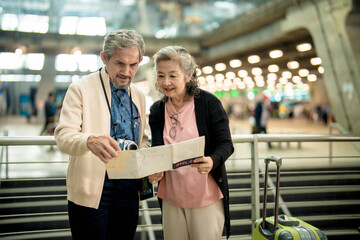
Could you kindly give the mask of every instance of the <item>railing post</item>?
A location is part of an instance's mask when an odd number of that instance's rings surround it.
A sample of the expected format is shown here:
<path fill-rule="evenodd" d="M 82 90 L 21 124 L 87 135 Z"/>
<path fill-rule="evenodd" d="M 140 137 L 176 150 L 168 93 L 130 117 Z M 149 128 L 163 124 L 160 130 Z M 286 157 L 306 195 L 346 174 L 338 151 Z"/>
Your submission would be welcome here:
<path fill-rule="evenodd" d="M 329 163 L 331 166 L 332 162 L 332 141 L 329 141 Z M 331 123 L 329 127 L 329 134 L 332 135 L 333 123 Z"/>
<path fill-rule="evenodd" d="M 5 165 L 5 179 L 8 179 L 9 177 L 9 165 L 8 150 L 8 146 L 5 146 L 5 160 L 6 158 Z"/>
<path fill-rule="evenodd" d="M 251 144 L 251 193 L 252 213 L 252 226 L 253 226 L 255 222 L 259 217 L 260 219 L 260 203 L 259 182 L 259 172 L 258 151 L 258 138 L 256 134 L 254 134 L 253 137 L 253 141 Z"/>
<path fill-rule="evenodd" d="M 154 230 L 152 226 L 152 222 L 149 211 L 149 207 L 147 201 L 148 200 L 145 200 L 141 202 L 141 207 L 143 211 L 142 212 L 142 216 L 141 220 L 142 224 L 146 226 L 143 230 L 141 234 L 141 238 L 142 240 L 144 239 L 155 240 L 155 235 Z M 148 236 L 148 238 L 145 237 Z"/>

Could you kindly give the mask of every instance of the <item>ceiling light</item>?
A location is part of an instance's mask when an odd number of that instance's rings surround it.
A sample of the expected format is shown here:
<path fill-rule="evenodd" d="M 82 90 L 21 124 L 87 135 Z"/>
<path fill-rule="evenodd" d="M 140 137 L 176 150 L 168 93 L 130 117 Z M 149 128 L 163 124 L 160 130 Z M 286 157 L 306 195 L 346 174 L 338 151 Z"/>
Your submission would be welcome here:
<path fill-rule="evenodd" d="M 282 76 L 279 80 L 280 83 L 284 85 L 288 83 L 288 79 L 283 77 Z"/>
<path fill-rule="evenodd" d="M 307 76 L 308 81 L 311 82 L 315 82 L 317 80 L 317 76 L 315 74 L 311 74 Z"/>
<path fill-rule="evenodd" d="M 285 85 L 285 89 L 290 89 L 288 90 L 293 89 L 293 83 L 289 82 Z"/>
<path fill-rule="evenodd" d="M 267 79 L 270 80 L 271 80 L 275 81 L 277 79 L 277 75 L 274 73 L 270 73 L 268 74 L 267 75 Z"/>
<path fill-rule="evenodd" d="M 15 50 L 15 54 L 18 55 L 22 55 L 23 54 L 23 50 L 20 48 L 18 48 Z"/>
<path fill-rule="evenodd" d="M 258 75 L 254 77 L 254 80 L 257 81 L 264 81 L 264 77 L 262 75 Z"/>
<path fill-rule="evenodd" d="M 274 85 L 276 81 L 276 80 L 271 79 L 267 79 L 267 84 L 270 85 Z"/>
<path fill-rule="evenodd" d="M 312 45 L 309 43 L 303 43 L 298 45 L 297 44 L 296 48 L 298 52 L 303 52 L 308 51 L 312 49 Z"/>
<path fill-rule="evenodd" d="M 248 76 L 248 72 L 245 70 L 239 70 L 238 72 L 238 76 L 242 78 L 244 78 Z"/>
<path fill-rule="evenodd" d="M 270 58 L 274 59 L 279 58 L 283 56 L 283 51 L 281 50 L 273 50 L 269 52 L 269 54 Z"/>
<path fill-rule="evenodd" d="M 247 94 L 247 98 L 251 101 L 255 99 L 255 94 L 251 91 L 250 90 Z"/>
<path fill-rule="evenodd" d="M 268 67 L 268 71 L 272 73 L 278 72 L 279 70 L 279 66 L 275 64 L 270 65 Z"/>
<path fill-rule="evenodd" d="M 82 54 L 81 50 L 77 49 L 76 48 L 73 52 L 73 55 L 78 56 L 80 56 Z"/>
<path fill-rule="evenodd" d="M 225 77 L 223 74 L 219 73 L 215 75 L 216 82 L 217 81 L 222 81 L 226 78 Z"/>
<path fill-rule="evenodd" d="M 237 77 L 233 79 L 233 83 L 237 84 L 237 83 L 241 82 L 241 79 Z"/>
<path fill-rule="evenodd" d="M 241 89 L 245 89 L 246 86 L 245 83 L 240 81 L 240 82 L 237 83 L 238 88 Z"/>
<path fill-rule="evenodd" d="M 236 76 L 237 75 L 233 72 L 227 72 L 226 74 L 226 78 L 230 79 L 234 79 Z"/>
<path fill-rule="evenodd" d="M 299 68 L 299 62 L 295 61 L 291 61 L 287 63 L 287 67 L 290 69 L 295 69 Z"/>
<path fill-rule="evenodd" d="M 265 86 L 265 82 L 263 81 L 257 81 L 256 84 L 257 87 L 264 87 Z"/>
<path fill-rule="evenodd" d="M 308 76 L 309 74 L 309 70 L 305 69 L 300 69 L 299 72 L 299 76 L 304 77 Z"/>
<path fill-rule="evenodd" d="M 310 90 L 310 86 L 308 84 L 304 84 L 302 85 L 305 91 L 309 91 Z"/>
<path fill-rule="evenodd" d="M 280 83 L 277 83 L 276 85 L 276 89 L 282 89 L 283 87 L 284 86 Z"/>
<path fill-rule="evenodd" d="M 319 65 L 323 62 L 322 61 L 320 57 L 314 57 L 316 58 L 311 58 L 310 61 L 312 65 Z"/>
<path fill-rule="evenodd" d="M 218 71 L 224 71 L 226 69 L 226 65 L 223 63 L 219 63 L 215 65 L 215 69 Z"/>
<path fill-rule="evenodd" d="M 285 71 L 282 73 L 282 77 L 284 77 L 288 79 L 290 79 L 292 77 L 292 73 L 289 71 Z"/>
<path fill-rule="evenodd" d="M 244 83 L 248 84 L 248 83 L 252 82 L 252 78 L 247 76 L 248 77 L 246 77 L 243 79 Z"/>
<path fill-rule="evenodd" d="M 207 84 L 211 84 L 215 82 L 215 80 L 214 76 L 210 75 L 209 75 L 207 76 L 206 77 L 206 81 L 209 83 Z"/>
<path fill-rule="evenodd" d="M 301 77 L 299 76 L 293 76 L 292 78 L 292 82 L 295 83 L 300 83 L 301 81 Z"/>
<path fill-rule="evenodd" d="M 322 74 L 324 73 L 324 69 L 321 65 L 318 69 L 318 72 Z"/>
<path fill-rule="evenodd" d="M 213 68 L 210 66 L 206 66 L 202 68 L 202 72 L 205 74 L 211 74 L 213 72 Z"/>
<path fill-rule="evenodd" d="M 232 68 L 237 68 L 241 66 L 242 64 L 241 60 L 237 59 L 234 59 L 230 61 L 229 64 Z"/>
<path fill-rule="evenodd" d="M 205 85 L 206 84 L 206 80 L 205 77 L 201 76 L 199 78 L 198 76 L 198 81 L 199 81 L 201 85 Z"/>
<path fill-rule="evenodd" d="M 248 61 L 250 64 L 254 64 L 260 62 L 260 57 L 257 55 L 252 55 L 248 57 Z"/>
<path fill-rule="evenodd" d="M 252 80 L 251 82 L 247 82 L 246 84 L 248 88 L 252 88 L 256 85 L 255 84 Z"/>
<path fill-rule="evenodd" d="M 217 89 L 221 91 L 224 85 L 223 82 L 216 82 L 216 84 L 215 84 L 217 88 Z"/>
<path fill-rule="evenodd" d="M 199 68 L 196 68 L 196 75 L 199 76 L 203 73 L 202 72 Z"/>
<path fill-rule="evenodd" d="M 257 67 L 253 68 L 252 69 L 252 73 L 254 76 L 259 75 L 263 74 L 262 73 L 262 69 Z"/>
<path fill-rule="evenodd" d="M 225 79 L 224 82 L 224 86 L 230 87 L 232 85 L 232 81 L 229 79 Z"/>

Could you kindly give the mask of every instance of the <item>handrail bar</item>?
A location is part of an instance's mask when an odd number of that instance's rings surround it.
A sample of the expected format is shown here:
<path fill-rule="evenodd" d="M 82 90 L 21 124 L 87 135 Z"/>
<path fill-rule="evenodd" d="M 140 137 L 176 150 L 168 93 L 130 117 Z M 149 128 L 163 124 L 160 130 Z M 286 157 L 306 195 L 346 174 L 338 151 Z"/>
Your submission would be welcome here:
<path fill-rule="evenodd" d="M 338 131 L 342 134 L 348 134 L 348 130 L 347 132 L 339 123 L 334 122 L 330 124 L 329 129 L 329 134 L 332 134 L 334 128 L 339 130 Z M 329 162 L 331 163 L 333 158 L 332 149 L 332 142 L 329 142 Z M 356 150 L 357 149 L 359 153 L 360 151 L 360 146 L 354 142 L 352 142 L 352 144 Z"/>
<path fill-rule="evenodd" d="M 257 135 L 258 141 L 259 142 L 317 142 L 335 141 L 336 142 L 345 142 L 360 141 L 360 134 L 233 134 L 232 139 L 234 143 L 248 143 L 254 141 L 254 136 Z M 0 136 L 0 146 L 8 146 L 31 145 L 56 145 L 54 136 Z"/>
<path fill-rule="evenodd" d="M 255 135 L 257 135 L 258 142 L 300 142 L 298 141 L 305 142 L 325 142 L 330 141 L 341 142 L 345 142 L 360 141 L 360 134 L 334 134 L 332 135 L 328 134 L 242 134 L 240 135 L 236 134 L 231 136 L 234 143 L 239 143 L 252 142 Z"/>
<path fill-rule="evenodd" d="M 233 143 L 250 143 L 251 151 L 251 191 L 252 213 L 251 219 L 253 223 L 260 217 L 260 188 L 259 177 L 261 170 L 261 165 L 259 168 L 259 160 L 260 160 L 258 148 L 259 142 L 351 142 L 360 141 L 360 134 L 335 134 L 337 135 L 329 134 L 240 134 L 234 134 L 232 138 Z M 56 145 L 54 136 L 41 136 L 27 137 L 20 136 L 16 137 L 8 136 L 1 137 L 0 138 L 0 146 L 8 146 L 31 145 Z M 287 212 L 286 204 L 282 204 L 281 207 Z"/>
<path fill-rule="evenodd" d="M 2 171 L 2 167 L 4 152 L 5 150 L 6 161 L 8 164 L 8 148 L 9 147 L 5 146 L 0 145 L 1 149 L 0 154 L 0 174 Z M 2 132 L 4 132 L 4 136 L 8 136 L 8 130 L 6 129 Z M 1 177 L 0 179 L 0 187 L 1 185 Z M 6 173 L 7 175 L 7 172 Z"/>

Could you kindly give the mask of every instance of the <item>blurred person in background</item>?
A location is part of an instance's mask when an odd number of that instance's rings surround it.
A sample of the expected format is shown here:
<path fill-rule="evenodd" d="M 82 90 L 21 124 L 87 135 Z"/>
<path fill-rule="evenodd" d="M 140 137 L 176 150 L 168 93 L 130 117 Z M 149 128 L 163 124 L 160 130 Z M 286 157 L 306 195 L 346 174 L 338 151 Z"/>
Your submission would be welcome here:
<path fill-rule="evenodd" d="M 252 132 L 254 134 L 263 133 L 267 134 L 267 124 L 270 117 L 270 101 L 268 97 L 264 94 L 263 93 L 261 100 L 256 103 L 255 112 L 254 110 L 255 125 Z M 267 147 L 271 148 L 271 143 L 269 142 Z"/>
<path fill-rule="evenodd" d="M 149 176 L 150 182 L 154 184 L 159 181 L 158 196 L 162 211 L 162 219 L 164 240 L 220 240 L 225 224 L 227 238 L 230 234 L 229 194 L 225 162 L 234 151 L 230 133 L 228 117 L 219 99 L 214 95 L 199 88 L 196 73 L 197 65 L 194 59 L 187 50 L 179 46 L 168 46 L 158 51 L 154 56 L 157 85 L 164 97 L 153 104 L 150 109 L 149 122 L 152 135 L 152 146 L 177 143 L 205 135 L 205 156 L 195 159 L 196 164 L 171 171 L 161 172 Z"/>
<path fill-rule="evenodd" d="M 135 142 L 140 148 L 147 146 L 147 137 L 144 133 L 146 122 L 145 105 L 145 96 L 136 85 L 131 83 L 137 71 L 145 50 L 145 44 L 142 36 L 133 30 L 119 30 L 110 33 L 104 38 L 103 51 L 99 54 L 105 66 L 94 73 L 90 74 L 71 84 L 65 96 L 58 126 L 55 131 L 55 138 L 60 150 L 70 155 L 67 178 L 68 196 L 68 209 L 72 239 L 76 240 L 89 239 L 103 240 L 120 239 L 129 240 L 134 238 L 138 222 L 139 212 L 139 191 L 141 187 L 141 179 L 109 179 L 105 165 L 111 158 L 116 157 L 121 149 L 117 140 L 122 139 Z"/>
<path fill-rule="evenodd" d="M 54 92 L 50 92 L 48 95 L 48 97 L 45 103 L 44 109 L 45 113 L 45 123 L 43 128 L 41 132 L 40 131 L 40 135 L 42 135 L 45 133 L 50 134 L 48 135 L 53 135 L 54 126 L 55 122 L 56 110 L 55 98 L 55 94 Z"/>

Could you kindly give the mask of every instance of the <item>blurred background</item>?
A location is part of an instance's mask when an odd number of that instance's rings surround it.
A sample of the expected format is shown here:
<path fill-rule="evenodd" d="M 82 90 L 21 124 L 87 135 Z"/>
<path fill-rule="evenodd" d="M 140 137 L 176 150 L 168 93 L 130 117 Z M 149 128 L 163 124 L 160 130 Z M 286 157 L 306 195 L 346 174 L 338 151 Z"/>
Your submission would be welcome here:
<path fill-rule="evenodd" d="M 119 29 L 134 29 L 143 35 L 146 45 L 145 56 L 133 82 L 139 86 L 146 96 L 147 110 L 160 96 L 156 88 L 152 57 L 160 48 L 170 45 L 180 45 L 188 49 L 200 67 L 197 73 L 200 87 L 213 93 L 220 99 L 229 116 L 235 152 L 226 162 L 229 180 L 232 239 L 250 240 L 255 221 L 260 215 L 264 176 L 263 158 L 269 154 L 283 157 L 280 213 L 291 214 L 323 230 L 330 240 L 359 239 L 360 213 L 360 148 L 359 144 L 360 124 L 360 0 L 177 0 L 0 0 L 0 239 L 45 239 L 60 240 L 71 239 L 68 221 L 65 179 L 69 156 L 59 151 L 53 137 L 35 137 L 41 135 L 52 135 L 60 114 L 64 96 L 70 84 L 85 75 L 98 70 L 103 65 L 99 56 L 106 33 Z M 139 223 L 135 239 L 162 239 L 161 213 L 156 197 L 142 202 Z M 268 119 L 265 130 L 271 135 L 247 135 L 259 132 L 255 124 L 259 105 L 266 106 Z M 273 215 L 273 198 L 269 200 L 268 216 Z M 275 181 L 273 168 L 270 182 Z M 265 141 L 270 137 L 271 146 Z"/>
<path fill-rule="evenodd" d="M 245 133 L 250 132 L 256 102 L 265 95 L 270 101 L 270 118 L 268 132 L 280 132 L 283 128 L 270 127 L 274 120 L 295 121 L 299 124 L 317 123 L 320 127 L 336 120 L 347 132 L 360 133 L 360 114 L 359 101 L 360 87 L 359 66 L 360 58 L 359 33 L 359 1 L 343 0 L 198 0 L 163 1 L 157 0 L 1 0 L 0 5 L 0 111 L 1 123 L 27 122 L 40 128 L 44 121 L 44 106 L 49 92 L 55 92 L 56 113 L 60 114 L 63 97 L 70 83 L 103 66 L 99 56 L 104 36 L 111 31 L 123 28 L 135 29 L 144 36 L 146 44 L 146 56 L 134 80 L 143 90 L 147 97 L 148 107 L 160 97 L 155 87 L 152 59 L 153 54 L 162 47 L 169 45 L 181 45 L 188 49 L 201 67 L 198 72 L 200 86 L 220 98 L 231 119 L 231 124 L 239 127 Z"/>

